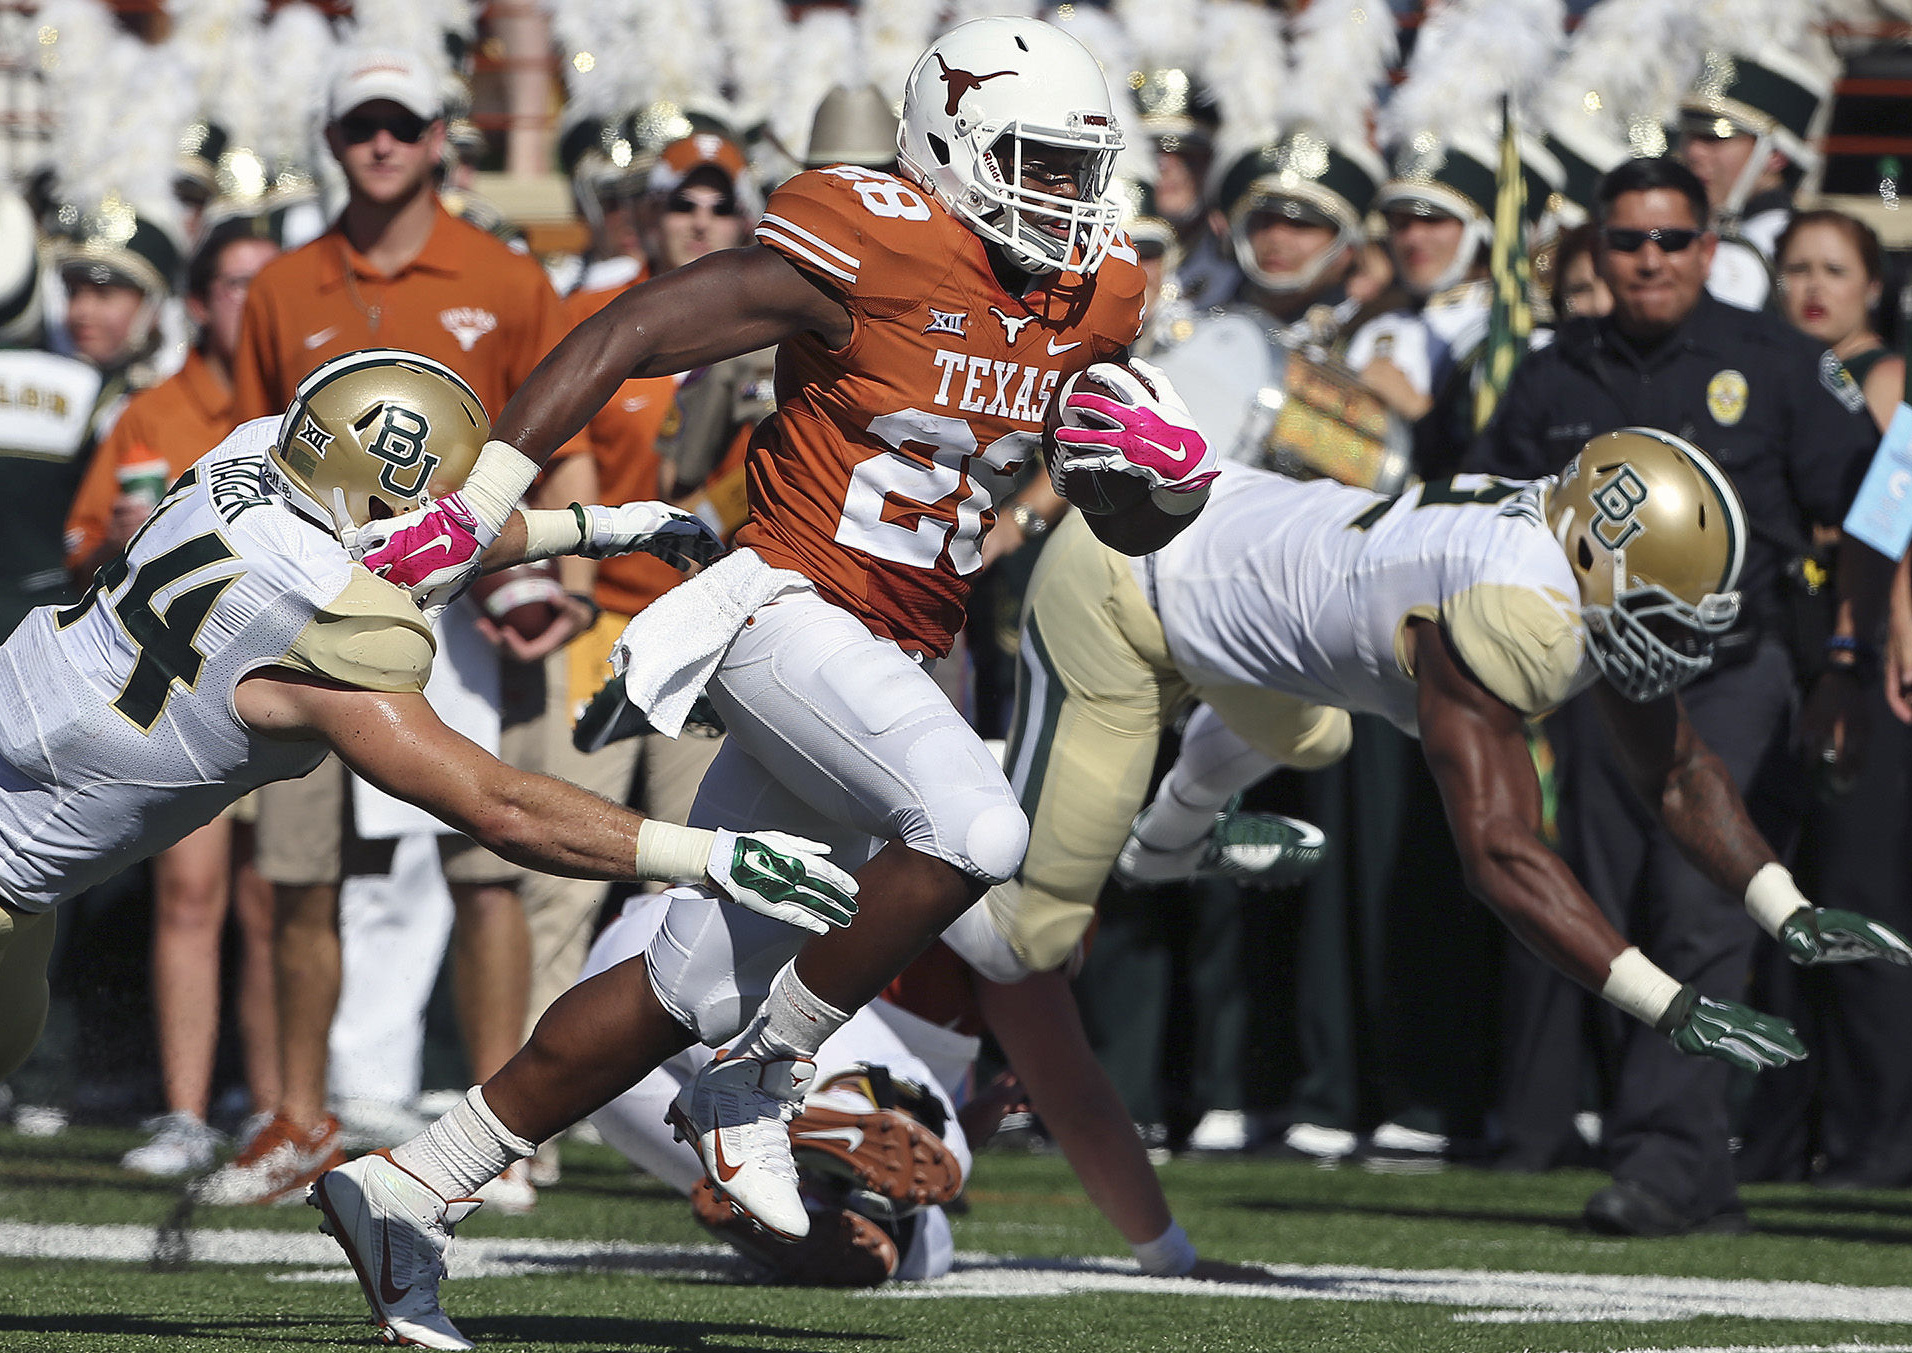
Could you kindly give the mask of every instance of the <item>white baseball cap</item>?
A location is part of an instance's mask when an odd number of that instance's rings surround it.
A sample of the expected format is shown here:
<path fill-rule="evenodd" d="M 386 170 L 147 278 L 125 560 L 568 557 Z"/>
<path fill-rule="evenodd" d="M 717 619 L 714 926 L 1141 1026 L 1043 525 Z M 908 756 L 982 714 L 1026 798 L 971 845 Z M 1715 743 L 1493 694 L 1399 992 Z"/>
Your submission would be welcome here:
<path fill-rule="evenodd" d="M 335 120 L 370 102 L 389 99 L 429 122 L 442 116 L 442 103 L 437 82 L 427 62 L 415 53 L 396 49 L 360 49 L 348 53 L 329 90 L 328 117 Z"/>

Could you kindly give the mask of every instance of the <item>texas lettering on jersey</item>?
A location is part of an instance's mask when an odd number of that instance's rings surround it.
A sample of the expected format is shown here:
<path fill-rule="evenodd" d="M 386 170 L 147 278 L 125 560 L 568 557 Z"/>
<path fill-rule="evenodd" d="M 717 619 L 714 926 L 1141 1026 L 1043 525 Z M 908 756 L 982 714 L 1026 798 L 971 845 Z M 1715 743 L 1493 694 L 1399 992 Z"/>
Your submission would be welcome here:
<path fill-rule="evenodd" d="M 826 595 L 908 650 L 942 655 L 962 623 L 969 576 L 981 567 L 980 542 L 1023 465 L 1039 457 L 1042 416 L 1058 384 L 1084 367 L 1122 354 L 1140 330 L 1143 279 L 1132 248 L 1122 241 L 1091 278 L 1064 272 L 1018 298 L 1002 289 L 979 239 L 925 192 L 894 176 L 846 166 L 800 174 L 773 194 L 755 235 L 830 292 L 853 317 L 852 338 L 832 351 L 812 334 L 783 343 L 777 360 L 778 413 L 757 428 L 746 467 L 752 517 L 737 537 L 773 564 L 803 573 Z"/>

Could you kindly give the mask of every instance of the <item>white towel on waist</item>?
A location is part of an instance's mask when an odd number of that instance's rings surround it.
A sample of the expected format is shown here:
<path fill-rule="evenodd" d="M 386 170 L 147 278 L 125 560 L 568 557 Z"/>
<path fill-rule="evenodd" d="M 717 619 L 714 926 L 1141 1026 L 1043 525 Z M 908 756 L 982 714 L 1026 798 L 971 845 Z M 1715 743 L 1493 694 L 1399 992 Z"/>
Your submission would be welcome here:
<path fill-rule="evenodd" d="M 801 574 L 771 567 L 751 549 L 735 550 L 651 603 L 630 621 L 611 651 L 613 669 L 624 677 L 627 698 L 645 714 L 654 728 L 669 737 L 676 738 L 691 707 L 750 615 L 777 595 L 811 586 Z"/>

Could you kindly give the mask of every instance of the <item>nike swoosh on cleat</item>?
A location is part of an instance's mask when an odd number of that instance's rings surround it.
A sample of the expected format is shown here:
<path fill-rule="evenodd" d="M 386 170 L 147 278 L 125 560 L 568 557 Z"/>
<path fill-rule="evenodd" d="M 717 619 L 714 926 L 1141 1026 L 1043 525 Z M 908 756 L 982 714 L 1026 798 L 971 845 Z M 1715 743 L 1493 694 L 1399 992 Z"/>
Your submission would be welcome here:
<path fill-rule="evenodd" d="M 741 1165 L 731 1165 L 726 1159 L 722 1145 L 721 1130 L 712 1135 L 712 1148 L 716 1173 L 716 1183 L 728 1183 L 741 1169 Z"/>
<path fill-rule="evenodd" d="M 388 1220 L 381 1219 L 381 1258 L 379 1284 L 381 1298 L 388 1306 L 403 1300 L 410 1289 L 395 1286 L 392 1278 L 390 1261 L 391 1249 Z"/>
<path fill-rule="evenodd" d="M 792 1134 L 793 1141 L 833 1141 L 843 1143 L 848 1152 L 855 1153 L 864 1142 L 864 1134 L 860 1129 L 853 1127 L 842 1128 L 816 1129 Z"/>

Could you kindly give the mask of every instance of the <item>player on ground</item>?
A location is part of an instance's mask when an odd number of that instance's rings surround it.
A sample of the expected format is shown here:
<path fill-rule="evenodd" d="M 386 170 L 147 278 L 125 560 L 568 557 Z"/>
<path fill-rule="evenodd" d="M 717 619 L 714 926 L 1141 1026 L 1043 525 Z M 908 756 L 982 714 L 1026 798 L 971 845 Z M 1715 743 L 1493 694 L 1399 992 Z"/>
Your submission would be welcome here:
<path fill-rule="evenodd" d="M 908 77 L 899 143 L 904 177 L 842 166 L 799 174 L 771 198 L 752 247 L 710 255 L 627 293 L 575 329 L 515 395 L 465 492 L 394 525 L 366 562 L 403 584 L 425 590 L 458 578 L 423 542 L 449 533 L 475 551 L 539 463 L 630 376 L 667 374 L 777 342 L 778 413 L 759 427 L 747 462 L 751 514 L 730 557 L 653 605 L 634 624 L 628 685 L 659 729 L 670 729 L 705 681 L 731 736 L 704 783 L 692 820 L 805 823 L 858 869 L 863 911 L 847 942 L 805 946 L 704 893 L 680 893 L 647 953 L 574 988 L 554 1005 L 514 1061 L 413 1142 L 323 1176 L 314 1192 L 361 1271 L 397 1275 L 365 1290 L 380 1324 L 399 1336 L 467 1347 L 436 1303 L 453 1201 L 696 1040 L 735 1049 L 687 1085 L 673 1112 L 724 1195 L 769 1231 L 796 1239 L 808 1230 L 785 1128 L 812 1076 L 814 1050 L 990 886 L 1014 875 L 1028 826 L 994 759 L 923 667 L 948 650 L 996 503 L 1038 449 L 1045 406 L 1066 379 L 1095 362 L 1121 358 L 1139 330 L 1143 279 L 1107 191 L 1121 138 L 1101 68 L 1074 40 L 1035 20 L 995 18 L 965 24 L 937 41 Z M 1105 408 L 1110 442 L 1134 439 L 1135 459 L 1112 453 L 1150 489 L 1129 511 L 1098 519 L 1098 529 L 1134 548 L 1170 539 L 1205 498 L 1214 458 L 1171 398 Z"/>
<path fill-rule="evenodd" d="M 1806 1051 L 1786 1022 L 1682 986 L 1616 933 L 1540 835 L 1540 791 L 1522 725 L 1592 685 L 1640 791 L 1702 870 L 1746 899 L 1748 910 L 1802 963 L 1880 957 L 1912 963 L 1912 949 L 1899 934 L 1853 913 L 1812 909 L 1752 824 L 1722 764 L 1693 734 L 1675 690 L 1711 664 L 1711 637 L 1733 626 L 1747 524 L 1732 485 L 1695 447 L 1666 434 L 1636 427 L 1594 439 L 1561 477 L 1525 484 L 1472 474 L 1422 483 L 1393 500 L 1326 480 L 1307 482 L 1231 465 L 1198 523 L 1160 554 L 1131 563 L 1065 524 L 1037 567 L 1023 618 L 1024 700 L 1008 757 L 1034 826 L 1021 883 L 992 891 L 984 906 L 1005 950 L 1037 973 L 1060 965 L 1089 926 L 1098 889 L 1121 850 L 1125 874 L 1150 880 L 1183 876 L 1204 855 L 1224 804 L 1277 766 L 1319 767 L 1346 751 L 1348 711 L 1376 713 L 1421 739 L 1472 887 L 1527 945 L 1578 982 L 1693 1052 L 1757 1070 L 1802 1058 Z M 1207 705 L 1190 722 L 1178 762 L 1130 837 L 1164 717 L 1191 693 Z"/>
<path fill-rule="evenodd" d="M 773 832 L 750 836 L 692 831 L 643 818 L 562 782 L 510 769 L 441 723 L 421 694 L 435 650 L 431 630 L 408 594 L 354 564 L 343 542 L 365 523 L 456 488 L 473 463 L 488 426 L 477 396 L 449 369 L 409 353 L 375 349 L 333 360 L 307 377 L 285 418 L 248 421 L 180 477 L 150 518 L 76 605 L 35 609 L 0 648 L 0 1079 L 24 1062 L 44 1023 L 54 907 L 101 879 L 175 842 L 260 784 L 305 774 L 333 749 L 363 776 L 513 858 L 553 872 L 620 879 L 671 877 L 715 882 L 729 898 L 806 927 L 848 923 L 856 885 L 809 844 Z M 653 550 L 693 562 L 716 542 L 661 503 L 520 513 L 490 561 L 499 565 L 571 551 Z"/>

